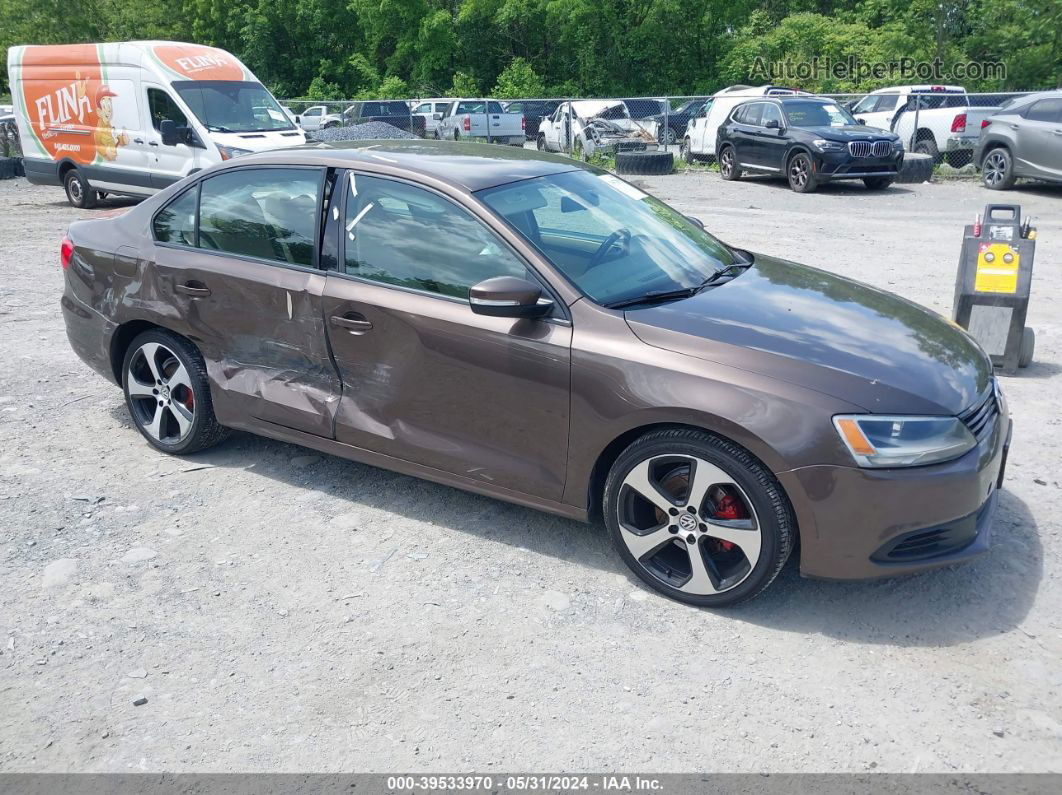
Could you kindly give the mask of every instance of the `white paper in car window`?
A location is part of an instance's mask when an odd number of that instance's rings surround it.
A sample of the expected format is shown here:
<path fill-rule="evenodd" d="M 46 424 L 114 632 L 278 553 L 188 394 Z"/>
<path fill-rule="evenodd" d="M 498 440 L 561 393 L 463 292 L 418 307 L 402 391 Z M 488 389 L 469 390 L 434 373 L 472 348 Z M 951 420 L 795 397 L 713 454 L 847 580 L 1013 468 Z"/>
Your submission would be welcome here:
<path fill-rule="evenodd" d="M 637 200 L 644 200 L 649 195 L 611 174 L 598 175 L 601 180 L 630 198 Z"/>

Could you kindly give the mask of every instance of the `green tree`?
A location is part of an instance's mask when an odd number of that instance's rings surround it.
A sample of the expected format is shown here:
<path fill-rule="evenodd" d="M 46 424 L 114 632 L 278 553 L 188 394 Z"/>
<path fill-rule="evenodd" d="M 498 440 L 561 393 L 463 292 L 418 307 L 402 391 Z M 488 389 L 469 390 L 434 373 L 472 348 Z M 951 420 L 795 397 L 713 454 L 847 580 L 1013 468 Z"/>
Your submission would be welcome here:
<path fill-rule="evenodd" d="M 492 93 L 495 97 L 509 99 L 545 96 L 545 88 L 541 79 L 527 60 L 522 57 L 516 57 L 511 62 L 509 66 L 499 75 Z"/>

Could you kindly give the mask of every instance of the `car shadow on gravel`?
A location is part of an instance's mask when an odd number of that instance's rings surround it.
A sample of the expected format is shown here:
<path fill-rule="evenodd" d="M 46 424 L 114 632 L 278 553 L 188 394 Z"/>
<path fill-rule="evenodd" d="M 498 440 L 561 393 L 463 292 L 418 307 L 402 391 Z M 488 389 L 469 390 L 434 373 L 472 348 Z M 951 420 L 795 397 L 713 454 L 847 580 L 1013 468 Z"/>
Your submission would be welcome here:
<path fill-rule="evenodd" d="M 1007 633 L 1020 625 L 1030 610 L 1043 575 L 1044 556 L 1037 523 L 1025 503 L 1005 487 L 1000 491 L 990 550 L 975 561 L 915 575 L 868 582 L 830 582 L 802 579 L 793 560 L 768 590 L 750 602 L 727 613 L 737 620 L 785 631 L 820 634 L 846 641 L 920 647 L 948 646 Z"/>
<path fill-rule="evenodd" d="M 787 632 L 813 633 L 861 643 L 931 647 L 952 645 L 1006 633 L 1019 625 L 1030 609 L 1043 574 L 1043 552 L 1035 520 L 1023 502 L 1005 488 L 1000 492 L 991 551 L 974 562 L 911 576 L 868 582 L 827 582 L 800 578 L 796 552 L 772 585 L 752 601 L 717 613 L 722 617 Z M 634 590 L 647 587 L 620 562 L 601 523 L 585 524 L 453 488 L 243 432 L 234 432 L 230 439 L 209 451 L 174 459 L 175 467 L 204 465 L 248 471 L 297 489 L 308 489 L 349 502 L 352 508 L 364 507 L 467 534 L 626 577 Z M 123 403 L 116 403 L 109 413 L 133 434 L 137 433 Z M 310 465 L 295 465 L 299 458 L 320 458 Z"/>
<path fill-rule="evenodd" d="M 840 180 L 823 183 L 816 188 L 815 194 L 834 195 L 855 195 L 873 197 L 916 193 L 911 189 L 901 184 L 894 184 L 883 190 L 870 190 L 859 180 Z M 741 181 L 751 184 L 759 184 L 793 193 L 786 179 L 771 175 L 757 175 L 743 175 Z"/>

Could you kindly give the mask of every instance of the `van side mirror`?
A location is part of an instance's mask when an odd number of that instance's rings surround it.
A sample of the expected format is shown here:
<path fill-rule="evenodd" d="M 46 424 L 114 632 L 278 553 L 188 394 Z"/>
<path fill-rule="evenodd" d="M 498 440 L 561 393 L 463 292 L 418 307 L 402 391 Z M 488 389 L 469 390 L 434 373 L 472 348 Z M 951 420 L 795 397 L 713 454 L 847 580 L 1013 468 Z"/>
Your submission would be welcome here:
<path fill-rule="evenodd" d="M 168 146 L 176 146 L 179 141 L 175 122 L 169 119 L 165 119 L 160 122 L 160 131 L 163 145 Z"/>
<path fill-rule="evenodd" d="M 552 301 L 542 299 L 542 291 L 540 287 L 524 279 L 510 276 L 501 276 L 487 279 L 471 287 L 469 293 L 469 301 L 472 311 L 477 314 L 496 317 L 525 318 L 536 318 L 549 314 L 553 306 Z"/>

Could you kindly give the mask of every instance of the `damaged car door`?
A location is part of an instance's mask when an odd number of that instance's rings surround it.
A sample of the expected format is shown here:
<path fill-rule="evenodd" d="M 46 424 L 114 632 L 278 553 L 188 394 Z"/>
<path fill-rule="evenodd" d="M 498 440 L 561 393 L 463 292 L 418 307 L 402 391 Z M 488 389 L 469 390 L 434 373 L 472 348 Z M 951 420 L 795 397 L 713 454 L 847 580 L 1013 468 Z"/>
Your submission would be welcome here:
<path fill-rule="evenodd" d="M 155 275 L 158 289 L 173 316 L 166 319 L 197 344 L 204 357 L 211 382 L 214 407 L 219 422 L 235 427 L 248 427 L 252 418 L 330 438 L 341 386 L 329 356 L 321 306 L 325 277 L 318 267 L 318 230 L 327 172 L 324 168 L 259 166 L 232 170 L 201 180 L 155 215 Z M 180 237 L 160 232 L 172 214 L 193 213 L 195 225 Z"/>
<path fill-rule="evenodd" d="M 571 326 L 555 300 L 553 317 L 534 319 L 489 316 L 472 312 L 469 288 L 487 279 L 510 275 L 542 286 L 544 296 L 551 296 L 543 281 L 513 249 L 472 212 L 432 189 L 400 180 L 349 172 L 344 194 L 342 249 L 337 270 L 328 276 L 323 303 L 329 337 L 345 389 L 335 423 L 337 441 L 470 479 L 557 501 L 563 492 L 569 428 Z"/>

